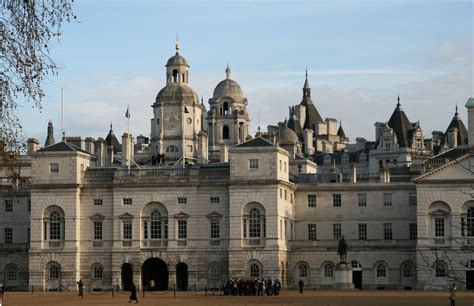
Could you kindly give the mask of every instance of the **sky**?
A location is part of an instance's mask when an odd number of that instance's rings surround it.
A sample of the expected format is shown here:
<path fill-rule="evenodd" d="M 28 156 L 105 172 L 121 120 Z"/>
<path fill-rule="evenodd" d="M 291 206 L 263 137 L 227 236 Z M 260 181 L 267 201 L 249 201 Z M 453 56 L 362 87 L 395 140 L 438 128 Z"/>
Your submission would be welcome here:
<path fill-rule="evenodd" d="M 105 137 L 112 122 L 115 134 L 119 136 L 127 131 L 126 109 L 129 105 L 131 134 L 149 136 L 153 104 L 157 94 L 165 84 L 165 63 L 175 52 L 175 41 L 178 33 L 181 54 L 190 64 L 189 84 L 207 104 L 216 85 L 225 78 L 226 64 L 230 65 L 233 79 L 239 83 L 247 99 L 251 134 L 256 133 L 258 125 L 265 131 L 268 124 L 276 124 L 288 117 L 288 108 L 301 102 L 305 73 L 307 68 L 314 103 L 323 118 L 342 120 L 343 129 L 352 142 L 358 137 L 374 140 L 374 122 L 388 122 L 397 102 L 397 94 L 410 122 L 420 121 L 425 137 L 430 137 L 433 130 L 445 131 L 458 104 L 461 118 L 467 126 L 465 103 L 473 94 L 473 5 L 471 1 L 414 0 L 406 1 L 328 1 L 225 1 L 76 0 L 73 8 L 78 21 L 64 25 L 60 42 L 53 42 L 52 57 L 60 66 L 59 75 L 51 78 L 44 86 L 46 95 L 41 112 L 27 103 L 21 103 L 19 114 L 24 123 L 26 138 L 34 137 L 44 144 L 49 119 L 54 123 L 56 140 L 60 140 L 61 118 L 61 87 L 64 91 L 64 129 L 67 136 Z"/>

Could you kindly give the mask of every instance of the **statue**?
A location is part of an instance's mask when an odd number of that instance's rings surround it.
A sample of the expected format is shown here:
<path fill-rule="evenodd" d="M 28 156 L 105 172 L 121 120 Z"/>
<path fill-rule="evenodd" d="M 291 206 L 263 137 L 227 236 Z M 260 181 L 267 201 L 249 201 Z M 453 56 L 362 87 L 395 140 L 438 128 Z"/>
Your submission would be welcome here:
<path fill-rule="evenodd" d="M 339 242 L 338 249 L 338 253 L 336 254 L 340 256 L 340 258 L 341 262 L 345 263 L 346 262 L 347 244 L 343 235 L 341 239 Z"/>

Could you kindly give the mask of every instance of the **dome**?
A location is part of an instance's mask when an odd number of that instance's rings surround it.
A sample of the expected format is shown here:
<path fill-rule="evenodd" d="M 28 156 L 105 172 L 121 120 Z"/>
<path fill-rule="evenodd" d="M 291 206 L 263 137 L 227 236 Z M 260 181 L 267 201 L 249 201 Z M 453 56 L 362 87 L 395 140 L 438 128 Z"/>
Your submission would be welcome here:
<path fill-rule="evenodd" d="M 177 51 L 176 54 L 170 58 L 167 62 L 166 67 L 173 66 L 184 66 L 189 67 L 189 66 L 185 58 L 181 56 Z"/>
<path fill-rule="evenodd" d="M 184 101 L 186 105 L 199 103 L 199 98 L 197 94 L 193 89 L 188 86 L 183 84 L 179 85 L 175 84 L 165 86 L 163 89 L 161 89 L 156 98 L 156 103 L 161 103 L 171 101 Z"/>
<path fill-rule="evenodd" d="M 299 140 L 298 136 L 297 135 L 293 130 L 288 127 L 287 122 L 288 121 L 285 121 L 283 126 L 279 129 L 279 140 L 280 144 L 285 144 L 289 143 L 294 144 L 298 142 Z"/>
<path fill-rule="evenodd" d="M 213 97 L 214 99 L 218 99 L 224 97 L 229 97 L 235 100 L 235 101 L 239 101 L 243 99 L 243 92 L 239 84 L 233 80 L 228 78 L 219 83 L 216 87 L 213 93 Z"/>

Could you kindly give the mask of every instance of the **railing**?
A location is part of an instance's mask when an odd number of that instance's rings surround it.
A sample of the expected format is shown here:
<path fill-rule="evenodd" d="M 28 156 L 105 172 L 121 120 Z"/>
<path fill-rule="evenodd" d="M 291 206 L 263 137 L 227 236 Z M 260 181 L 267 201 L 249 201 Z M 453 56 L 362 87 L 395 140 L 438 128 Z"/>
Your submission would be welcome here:
<path fill-rule="evenodd" d="M 159 240 L 142 240 L 141 244 L 142 248 L 152 248 L 167 247 L 168 245 L 168 240 L 161 240 L 157 239 Z"/>
<path fill-rule="evenodd" d="M 266 238 L 249 238 L 247 239 L 243 239 L 242 244 L 243 242 L 243 247 L 265 247 Z"/>
<path fill-rule="evenodd" d="M 393 248 L 394 247 L 401 246 L 399 247 L 416 246 L 416 240 L 404 239 L 394 239 L 390 240 L 376 239 L 371 239 L 369 240 L 347 240 L 347 244 L 349 245 L 351 250 L 364 249 L 368 248 L 373 249 L 389 247 Z M 337 251 L 338 244 L 338 240 L 326 239 L 322 240 L 292 240 L 288 241 L 289 245 L 294 248 L 306 248 L 315 247 L 325 249 L 334 249 Z"/>
<path fill-rule="evenodd" d="M 14 251 L 27 251 L 29 247 L 29 244 L 27 243 L 10 243 L 12 244 L 7 243 L 3 243 L 1 244 L 0 245 L 0 252 L 3 251 L 11 252 Z"/>
<path fill-rule="evenodd" d="M 63 242 L 61 241 L 48 241 L 48 247 L 51 248 L 59 248 L 63 247 Z"/>

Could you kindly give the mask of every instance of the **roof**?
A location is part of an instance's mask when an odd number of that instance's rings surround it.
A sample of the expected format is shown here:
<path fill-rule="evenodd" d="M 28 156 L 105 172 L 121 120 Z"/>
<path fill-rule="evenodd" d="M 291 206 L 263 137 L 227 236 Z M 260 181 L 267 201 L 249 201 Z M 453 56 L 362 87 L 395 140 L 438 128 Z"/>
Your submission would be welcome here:
<path fill-rule="evenodd" d="M 235 101 L 239 101 L 243 99 L 243 92 L 239 84 L 235 81 L 229 78 L 227 78 L 219 82 L 219 83 L 215 88 L 213 94 L 213 98 L 216 99 L 224 97 L 229 97 L 234 99 Z"/>
<path fill-rule="evenodd" d="M 121 145 L 118 140 L 114 134 L 112 128 L 112 124 L 109 131 L 109 132 L 106 138 L 105 139 L 105 144 L 108 145 L 112 145 L 114 149 L 115 152 L 120 152 L 122 148 Z"/>
<path fill-rule="evenodd" d="M 341 151 L 330 153 L 317 153 L 313 155 L 313 159 L 316 164 L 319 165 L 324 165 L 324 157 L 326 156 L 330 156 L 332 161 L 334 160 L 336 164 L 341 164 L 342 162 L 342 156 L 346 154 L 349 156 L 349 163 L 352 162 L 358 162 L 360 153 L 361 154 L 365 152 L 362 150 L 358 151 L 354 151 L 346 152 Z"/>
<path fill-rule="evenodd" d="M 300 105 L 302 105 L 306 107 L 306 114 L 305 118 L 304 127 L 306 129 L 313 129 L 316 124 L 320 122 L 324 122 L 321 116 L 312 102 L 310 97 L 304 97 Z"/>
<path fill-rule="evenodd" d="M 176 52 L 176 54 L 170 58 L 169 59 L 167 62 L 166 67 L 173 66 L 185 66 L 189 67 L 189 65 L 184 57 L 183 57 L 178 53 L 180 52 Z"/>
<path fill-rule="evenodd" d="M 288 123 L 285 119 L 285 121 L 281 127 L 280 128 L 278 134 L 279 132 L 279 141 L 281 144 L 286 143 L 290 143 L 294 144 L 298 142 L 299 140 L 298 136 L 295 131 L 294 131 L 288 127 Z"/>
<path fill-rule="evenodd" d="M 81 149 L 70 143 L 64 142 L 63 141 L 40 149 L 39 148 L 38 152 L 80 152 L 90 154 L 86 151 Z"/>
<path fill-rule="evenodd" d="M 234 146 L 235 147 L 275 147 L 275 145 L 269 141 L 261 137 L 257 137 L 242 143 Z"/>
<path fill-rule="evenodd" d="M 467 144 L 468 140 L 468 132 L 463 122 L 459 116 L 457 111 L 457 107 L 456 106 L 456 111 L 445 133 L 445 138 L 444 136 L 443 142 L 447 140 L 446 139 L 448 132 L 451 128 L 456 128 L 458 129 L 457 138 L 457 145 L 462 145 Z"/>
<path fill-rule="evenodd" d="M 172 101 L 184 101 L 186 105 L 192 104 L 192 105 L 196 104 L 200 104 L 199 98 L 196 92 L 192 88 L 185 84 L 181 83 L 180 84 L 176 83 L 171 83 L 162 88 L 157 95 L 156 99 L 156 103 L 160 103 Z"/>
<path fill-rule="evenodd" d="M 337 132 L 337 135 L 340 136 L 341 140 L 345 139 L 347 138 L 344 131 L 342 127 L 342 125 L 341 123 Z"/>
<path fill-rule="evenodd" d="M 398 144 L 401 147 L 409 147 L 409 133 L 412 128 L 412 125 L 408 119 L 399 102 L 398 102 L 396 107 L 393 113 L 388 122 L 388 126 L 393 129 L 396 135 Z"/>
<path fill-rule="evenodd" d="M 469 98 L 465 105 L 468 109 L 469 108 L 474 107 L 474 98 Z"/>

